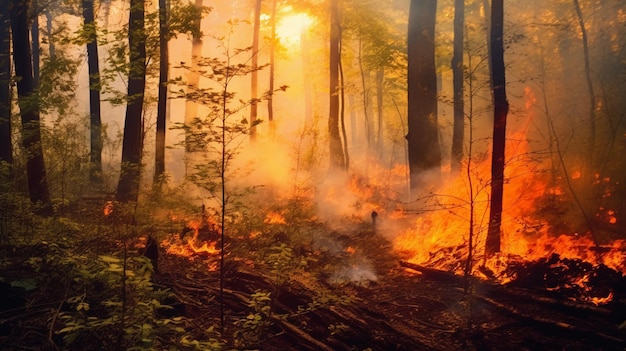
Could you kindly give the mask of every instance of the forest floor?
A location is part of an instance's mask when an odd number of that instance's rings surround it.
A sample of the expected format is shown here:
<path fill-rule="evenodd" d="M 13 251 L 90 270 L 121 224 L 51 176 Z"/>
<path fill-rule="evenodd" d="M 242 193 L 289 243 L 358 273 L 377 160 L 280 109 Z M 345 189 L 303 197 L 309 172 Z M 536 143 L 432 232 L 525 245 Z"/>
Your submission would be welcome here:
<path fill-rule="evenodd" d="M 158 271 L 146 276 L 156 287 L 169 289 L 175 298 L 168 301 L 175 309 L 166 311 L 161 320 L 185 317 L 185 333 L 213 333 L 223 349 L 254 350 L 601 350 L 626 350 L 626 329 L 620 327 L 626 319 L 624 296 L 625 278 L 620 275 L 592 273 L 587 265 L 574 265 L 586 274 L 607 277 L 615 287 L 614 303 L 601 306 L 574 301 L 563 291 L 540 289 L 547 275 L 540 270 L 525 276 L 523 281 L 505 286 L 479 278 L 466 279 L 448 272 L 408 265 L 387 239 L 369 229 L 356 229 L 350 234 L 319 230 L 319 225 L 311 223 L 316 235 L 305 234 L 312 239 L 292 246 L 288 235 L 277 234 L 265 243 L 263 236 L 228 238 L 222 270 L 219 253 L 172 254 L 166 251 L 173 241 L 163 240 L 159 248 Z M 92 341 L 100 335 L 116 335 L 115 302 L 118 297 L 122 261 L 109 251 L 121 243 L 103 234 L 104 241 L 86 241 L 82 245 L 42 241 L 30 246 L 4 246 L 0 284 L 0 349 L 83 350 L 80 338 L 68 347 L 66 337 L 73 332 L 83 333 L 73 322 L 98 322 L 88 334 Z M 181 337 L 174 335 L 184 328 L 171 328 L 166 337 L 160 336 L 162 349 L 195 349 L 192 341 L 179 348 Z M 135 263 L 133 286 L 151 296 L 152 286 L 141 280 Z M 565 266 L 567 262 L 545 262 L 541 265 L 526 265 L 527 269 Z M 93 256 L 79 253 L 94 247 L 104 248 Z M 104 340 L 113 346 L 105 349 L 118 350 L 120 343 Z M 112 301 L 108 309 L 102 304 L 105 299 Z M 130 250 L 128 254 L 139 255 L 142 250 Z M 139 327 L 145 322 L 135 315 Z"/>
<path fill-rule="evenodd" d="M 246 260 L 231 260 L 225 269 L 224 298 L 226 325 L 232 325 L 234 320 L 245 320 L 251 313 L 253 294 L 260 291 L 271 292 L 271 312 L 266 311 L 261 314 L 266 323 L 251 336 L 255 341 L 254 349 L 271 350 L 626 350 L 626 330 L 618 327 L 626 317 L 617 303 L 600 307 L 588 303 L 574 302 L 562 296 L 539 290 L 504 286 L 473 278 L 466 294 L 464 278 L 433 270 L 417 271 L 400 265 L 403 258 L 393 251 L 390 243 L 377 234 L 362 232 L 353 236 L 343 236 L 340 249 L 331 254 L 329 250 L 313 248 L 306 254 L 317 257 L 311 262 L 331 273 L 312 276 L 303 271 L 288 277 L 279 283 Z M 196 318 L 198 325 L 217 323 L 219 294 L 217 269 L 195 270 L 192 274 L 184 272 L 186 258 L 170 256 L 162 257 L 160 280 L 174 290 L 186 306 L 186 315 Z M 215 267 L 216 257 L 195 257 L 202 265 Z M 240 328 L 233 337 L 243 338 Z M 365 272 L 369 266 L 373 272 Z"/>

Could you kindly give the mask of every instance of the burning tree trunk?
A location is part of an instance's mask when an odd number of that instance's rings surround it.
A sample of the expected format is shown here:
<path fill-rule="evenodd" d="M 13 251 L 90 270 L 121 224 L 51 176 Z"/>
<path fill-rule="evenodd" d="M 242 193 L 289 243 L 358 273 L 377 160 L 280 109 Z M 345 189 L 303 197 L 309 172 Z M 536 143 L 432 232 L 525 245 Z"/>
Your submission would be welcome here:
<path fill-rule="evenodd" d="M 437 117 L 437 82 L 435 62 L 435 48 L 434 41 L 437 4 L 437 0 L 412 0 L 410 6 L 408 40 L 408 132 L 409 164 L 412 190 L 419 188 L 422 182 L 420 178 L 425 171 L 434 170 L 438 173 L 441 163 L 441 153 L 439 145 Z"/>
<path fill-rule="evenodd" d="M 492 59 L 492 78 L 494 102 L 494 117 L 492 163 L 491 196 L 490 217 L 485 249 L 485 253 L 487 257 L 491 256 L 500 250 L 500 241 L 503 201 L 503 194 L 504 176 L 506 129 L 507 116 L 509 107 L 506 94 L 506 88 L 503 39 L 503 0 L 493 0 L 491 7 L 491 48 L 490 55 Z"/>

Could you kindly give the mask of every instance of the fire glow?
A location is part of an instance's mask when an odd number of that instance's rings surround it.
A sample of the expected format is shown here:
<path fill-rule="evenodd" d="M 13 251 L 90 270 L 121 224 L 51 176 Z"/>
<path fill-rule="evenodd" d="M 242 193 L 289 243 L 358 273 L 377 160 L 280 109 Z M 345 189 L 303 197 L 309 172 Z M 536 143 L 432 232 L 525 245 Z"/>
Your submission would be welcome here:
<path fill-rule="evenodd" d="M 165 249 L 167 254 L 175 255 L 189 258 L 190 259 L 196 256 L 204 256 L 202 255 L 210 256 L 218 254 L 220 250 L 216 248 L 216 242 L 210 242 L 204 241 L 199 239 L 200 224 L 196 222 L 191 222 L 187 225 L 193 231 L 193 235 L 189 239 L 185 239 L 183 234 L 175 234 L 170 237 L 165 239 L 161 242 L 161 246 Z"/>

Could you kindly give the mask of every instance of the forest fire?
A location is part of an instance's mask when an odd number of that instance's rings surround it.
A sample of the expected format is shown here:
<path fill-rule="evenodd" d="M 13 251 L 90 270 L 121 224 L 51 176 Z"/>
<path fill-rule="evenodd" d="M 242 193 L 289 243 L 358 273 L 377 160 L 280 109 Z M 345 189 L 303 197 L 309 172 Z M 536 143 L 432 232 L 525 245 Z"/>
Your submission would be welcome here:
<path fill-rule="evenodd" d="M 192 221 L 188 223 L 186 228 L 193 232 L 190 238 L 186 238 L 185 231 L 180 234 L 174 234 L 161 242 L 161 245 L 165 250 L 169 254 L 186 257 L 190 259 L 199 255 L 205 255 L 209 256 L 217 254 L 221 251 L 215 247 L 218 242 L 203 240 L 201 234 L 203 227 L 199 222 Z"/>
<path fill-rule="evenodd" d="M 269 212 L 264 220 L 265 225 L 266 224 L 286 224 L 286 221 L 284 217 L 281 213 L 273 212 Z"/>
<path fill-rule="evenodd" d="M 442 195 L 434 195 L 438 210 L 425 211 L 412 221 L 411 228 L 398 235 L 394 241 L 395 249 L 406 256 L 408 262 L 462 274 L 465 270 L 468 257 L 469 233 L 473 235 L 472 273 L 476 275 L 495 279 L 504 284 L 519 278 L 511 267 L 530 266 L 530 262 L 549 262 L 545 268 L 549 270 L 555 270 L 568 278 L 558 280 L 550 289 L 555 290 L 567 288 L 581 291 L 581 300 L 597 304 L 605 304 L 613 299 L 613 291 L 592 291 L 595 270 L 610 269 L 621 275 L 626 274 L 626 240 L 603 240 L 601 244 L 592 231 L 586 228 L 579 215 L 563 214 L 551 215 L 546 202 L 564 203 L 568 192 L 553 184 L 544 172 L 538 171 L 540 164 L 535 164 L 526 157 L 528 153 L 524 135 L 519 135 L 510 139 L 521 141 L 510 148 L 505 176 L 508 181 L 505 187 L 505 208 L 503 212 L 501 243 L 501 252 L 488 259 L 483 254 L 489 214 L 488 183 L 480 180 L 479 174 L 489 174 L 486 161 L 471 168 L 474 190 L 470 189 L 470 183 L 461 176 L 440 190 Z M 596 218 L 610 225 L 616 225 L 617 219 L 615 211 L 601 208 L 596 211 Z M 555 220 L 572 221 L 566 226 L 555 225 Z M 606 183 L 609 181 L 596 175 L 596 182 Z M 580 233 L 563 229 L 577 227 L 581 228 Z M 559 267 L 563 261 L 569 262 L 567 268 Z M 575 172 L 571 179 L 578 179 L 582 176 Z M 610 197 L 610 190 L 605 190 L 604 194 Z M 485 269 L 491 273 L 484 276 Z"/>

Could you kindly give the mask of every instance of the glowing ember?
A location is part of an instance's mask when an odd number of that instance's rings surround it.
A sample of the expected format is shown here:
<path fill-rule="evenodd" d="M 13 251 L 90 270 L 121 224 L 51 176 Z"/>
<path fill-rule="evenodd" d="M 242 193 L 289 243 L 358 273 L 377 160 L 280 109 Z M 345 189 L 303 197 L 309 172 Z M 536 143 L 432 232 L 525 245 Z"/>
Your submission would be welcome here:
<path fill-rule="evenodd" d="M 107 217 L 112 214 L 113 210 L 113 202 L 111 201 L 107 201 L 104 207 L 103 212 L 105 217 Z"/>

